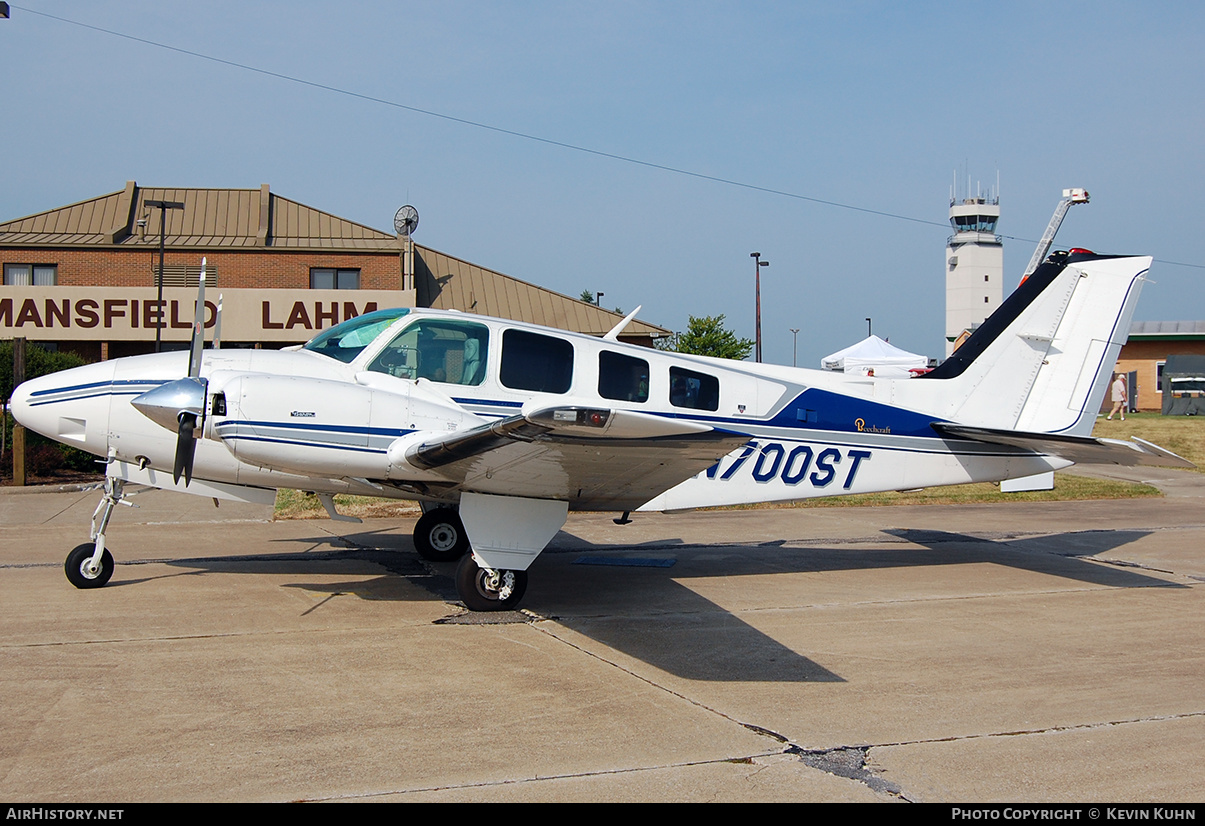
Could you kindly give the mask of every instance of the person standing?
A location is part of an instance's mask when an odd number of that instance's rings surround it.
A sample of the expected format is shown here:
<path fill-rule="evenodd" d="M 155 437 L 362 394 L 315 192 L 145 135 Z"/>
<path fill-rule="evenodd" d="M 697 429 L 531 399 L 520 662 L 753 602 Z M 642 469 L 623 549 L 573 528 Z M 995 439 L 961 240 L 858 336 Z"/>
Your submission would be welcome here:
<path fill-rule="evenodd" d="M 1125 412 L 1128 405 L 1128 391 L 1125 373 L 1117 373 L 1114 381 L 1111 386 L 1111 397 L 1113 402 L 1113 406 L 1111 411 L 1106 418 L 1110 420 L 1120 411 L 1120 417 L 1123 422 L 1125 419 Z"/>

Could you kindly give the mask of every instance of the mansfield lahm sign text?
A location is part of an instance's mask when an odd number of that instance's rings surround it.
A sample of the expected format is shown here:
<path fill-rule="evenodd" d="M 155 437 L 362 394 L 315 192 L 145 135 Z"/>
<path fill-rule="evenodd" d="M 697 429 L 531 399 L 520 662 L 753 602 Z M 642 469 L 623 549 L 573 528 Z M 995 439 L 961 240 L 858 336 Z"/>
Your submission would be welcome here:
<path fill-rule="evenodd" d="M 153 288 L 48 287 L 4 287 L 0 289 L 0 338 L 24 337 L 31 340 L 105 340 L 154 341 L 157 326 L 163 328 L 162 339 L 187 341 L 195 314 L 196 290 L 191 288 L 166 288 L 161 303 Z M 286 290 L 222 289 L 222 340 L 234 342 L 301 342 L 342 321 L 380 308 L 414 306 L 414 291 L 368 290 Z M 206 296 L 206 328 L 214 327 L 219 291 L 211 289 Z"/>

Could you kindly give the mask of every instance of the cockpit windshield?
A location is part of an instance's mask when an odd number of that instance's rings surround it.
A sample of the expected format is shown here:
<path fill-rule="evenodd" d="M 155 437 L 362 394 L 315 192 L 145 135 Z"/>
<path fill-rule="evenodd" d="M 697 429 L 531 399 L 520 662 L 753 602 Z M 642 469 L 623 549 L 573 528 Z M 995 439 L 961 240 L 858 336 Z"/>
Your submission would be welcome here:
<path fill-rule="evenodd" d="M 304 349 L 330 357 L 348 364 L 385 329 L 398 319 L 409 313 L 409 308 L 394 308 L 374 311 L 348 320 L 320 334 L 304 345 Z"/>

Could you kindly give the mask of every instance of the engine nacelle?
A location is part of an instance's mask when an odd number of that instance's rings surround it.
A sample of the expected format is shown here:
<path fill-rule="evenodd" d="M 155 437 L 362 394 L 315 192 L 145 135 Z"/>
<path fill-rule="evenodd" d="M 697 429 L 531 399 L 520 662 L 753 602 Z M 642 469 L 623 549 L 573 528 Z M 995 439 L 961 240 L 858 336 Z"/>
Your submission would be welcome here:
<path fill-rule="evenodd" d="M 411 394 L 411 382 L 397 381 L 398 388 L 388 390 L 333 380 L 256 374 L 236 376 L 222 385 L 225 415 L 212 414 L 211 432 L 242 462 L 293 474 L 384 479 L 389 465 L 388 448 L 396 439 L 418 430 L 456 430 L 479 423 L 481 419 L 452 404 L 438 403 L 427 393 Z"/>

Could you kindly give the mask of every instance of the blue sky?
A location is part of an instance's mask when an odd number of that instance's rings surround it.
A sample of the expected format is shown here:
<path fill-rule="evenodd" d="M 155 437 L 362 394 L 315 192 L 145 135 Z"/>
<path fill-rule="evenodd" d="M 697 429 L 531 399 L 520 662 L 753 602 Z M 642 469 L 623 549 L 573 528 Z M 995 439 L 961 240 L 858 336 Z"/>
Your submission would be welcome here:
<path fill-rule="evenodd" d="M 20 0 L 0 26 L 0 109 L 5 123 L 0 181 L 0 219 L 6 220 L 117 190 L 130 178 L 148 186 L 259 187 L 386 231 L 397 206 L 412 202 L 420 211 L 419 243 L 567 294 L 602 290 L 605 302 L 672 329 L 683 329 L 688 315 L 725 314 L 737 333 L 753 338 L 753 250 L 772 263 L 762 274 L 765 360 L 791 363 L 791 327 L 799 328 L 799 364 L 807 366 L 866 335 L 866 316 L 893 344 L 934 356 L 942 354 L 947 203 L 955 174 L 1001 189 L 1001 231 L 1005 239 L 1006 284 L 1016 283 L 1064 187 L 1086 186 L 1093 203 L 1071 210 L 1055 244 L 1156 257 L 1137 320 L 1205 319 L 1205 245 L 1200 198 L 1205 110 L 1205 4 L 1184 2 L 903 3 L 895 2 L 361 2 L 181 2 Z M 591 154 L 291 82 L 55 20 L 34 11 L 415 108 L 605 153 L 801 196 L 788 197 Z M 805 197 L 908 217 L 907 221 L 819 203 Z"/>

